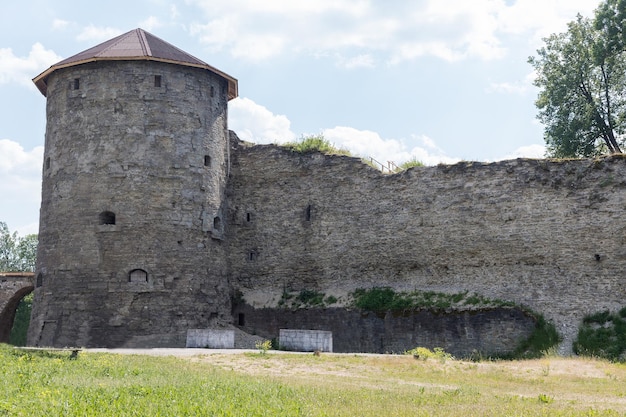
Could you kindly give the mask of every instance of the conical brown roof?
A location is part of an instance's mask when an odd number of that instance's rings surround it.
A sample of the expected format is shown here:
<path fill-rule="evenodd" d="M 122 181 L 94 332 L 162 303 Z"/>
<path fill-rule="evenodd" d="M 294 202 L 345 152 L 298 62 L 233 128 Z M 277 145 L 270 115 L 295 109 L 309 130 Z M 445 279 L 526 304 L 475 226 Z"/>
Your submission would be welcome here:
<path fill-rule="evenodd" d="M 47 78 L 54 70 L 96 61 L 121 60 L 150 60 L 206 69 L 228 80 L 228 95 L 230 100 L 238 96 L 238 84 L 236 79 L 165 41 L 143 30 L 138 28 L 121 35 L 70 57 L 55 64 L 32 80 L 45 97 L 47 90 Z"/>

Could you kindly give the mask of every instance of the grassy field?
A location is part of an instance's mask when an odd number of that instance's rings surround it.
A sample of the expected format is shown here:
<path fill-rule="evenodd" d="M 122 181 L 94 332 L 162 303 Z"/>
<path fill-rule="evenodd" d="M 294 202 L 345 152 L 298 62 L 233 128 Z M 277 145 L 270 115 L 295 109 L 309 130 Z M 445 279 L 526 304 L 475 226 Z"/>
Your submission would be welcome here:
<path fill-rule="evenodd" d="M 81 352 L 76 359 L 70 358 L 70 352 L 21 351 L 7 345 L 0 345 L 0 415 L 19 416 L 319 416 L 571 416 L 626 416 L 626 365 L 593 360 L 554 358 L 527 361 L 471 362 L 431 359 L 417 360 L 410 356 L 308 354 L 258 353 L 212 354 L 184 358 Z"/>

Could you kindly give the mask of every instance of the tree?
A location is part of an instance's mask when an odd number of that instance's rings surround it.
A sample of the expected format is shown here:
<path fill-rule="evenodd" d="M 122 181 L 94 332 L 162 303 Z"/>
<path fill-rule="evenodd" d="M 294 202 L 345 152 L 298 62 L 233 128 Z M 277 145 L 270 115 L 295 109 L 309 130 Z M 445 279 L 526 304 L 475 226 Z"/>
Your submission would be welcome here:
<path fill-rule="evenodd" d="M 541 89 L 536 104 L 539 110 L 538 117 L 545 126 L 544 136 L 550 155 L 554 157 L 584 157 L 607 153 L 621 153 L 626 115 L 626 65 L 621 28 L 620 23 L 625 10 L 615 7 L 626 0 L 606 0 L 596 11 L 596 20 L 591 20 L 578 15 L 576 20 L 568 24 L 568 30 L 564 33 L 552 35 L 544 39 L 545 46 L 537 51 L 538 56 L 528 58 L 537 73 L 535 85 Z"/>
<path fill-rule="evenodd" d="M 17 232 L 10 233 L 9 229 L 5 222 L 0 222 L 0 271 L 15 272 L 19 272 L 34 271 L 36 258 L 37 244 L 38 240 L 36 234 L 31 234 L 21 238 L 17 234 Z"/>

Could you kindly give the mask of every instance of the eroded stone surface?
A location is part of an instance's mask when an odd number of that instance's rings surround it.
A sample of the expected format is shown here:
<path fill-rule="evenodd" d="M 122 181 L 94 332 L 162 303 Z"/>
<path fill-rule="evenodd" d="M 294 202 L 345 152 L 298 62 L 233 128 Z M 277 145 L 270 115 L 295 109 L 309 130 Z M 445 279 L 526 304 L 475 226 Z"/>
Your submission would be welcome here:
<path fill-rule="evenodd" d="M 227 102 L 226 79 L 200 69 L 164 63 L 136 61 L 113 61 L 84 64 L 56 70 L 48 77 L 47 123 L 37 273 L 42 275 L 42 286 L 36 289 L 28 343 L 46 346 L 185 346 L 186 331 L 234 324 L 232 300 L 240 297 L 255 308 L 275 308 L 284 291 L 312 290 L 340 297 L 356 289 L 387 285 L 399 291 L 474 292 L 484 297 L 524 304 L 554 321 L 568 345 L 585 313 L 622 307 L 626 292 L 623 275 L 626 268 L 625 229 L 622 218 L 625 206 L 626 161 L 623 157 L 572 161 L 513 160 L 487 164 L 462 162 L 457 165 L 416 168 L 394 175 L 384 175 L 353 157 L 297 153 L 272 145 L 249 146 L 228 135 L 226 124 Z M 154 75 L 160 75 L 160 87 L 155 86 Z"/>

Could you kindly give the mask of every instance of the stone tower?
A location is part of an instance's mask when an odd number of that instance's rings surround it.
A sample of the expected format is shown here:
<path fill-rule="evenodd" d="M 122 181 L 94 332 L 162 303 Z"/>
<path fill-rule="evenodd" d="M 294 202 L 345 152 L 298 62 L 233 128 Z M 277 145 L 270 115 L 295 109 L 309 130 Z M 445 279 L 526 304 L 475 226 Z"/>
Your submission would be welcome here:
<path fill-rule="evenodd" d="M 230 299 L 227 278 L 227 263 L 223 244 L 225 204 L 224 193 L 230 166 L 227 120 L 227 102 L 237 96 L 237 80 L 141 29 L 136 29 L 57 63 L 33 80 L 47 100 L 47 115 L 35 298 L 28 338 L 29 345 L 50 346 L 105 346 L 109 347 L 184 346 L 187 329 L 208 327 L 230 315 Z"/>

